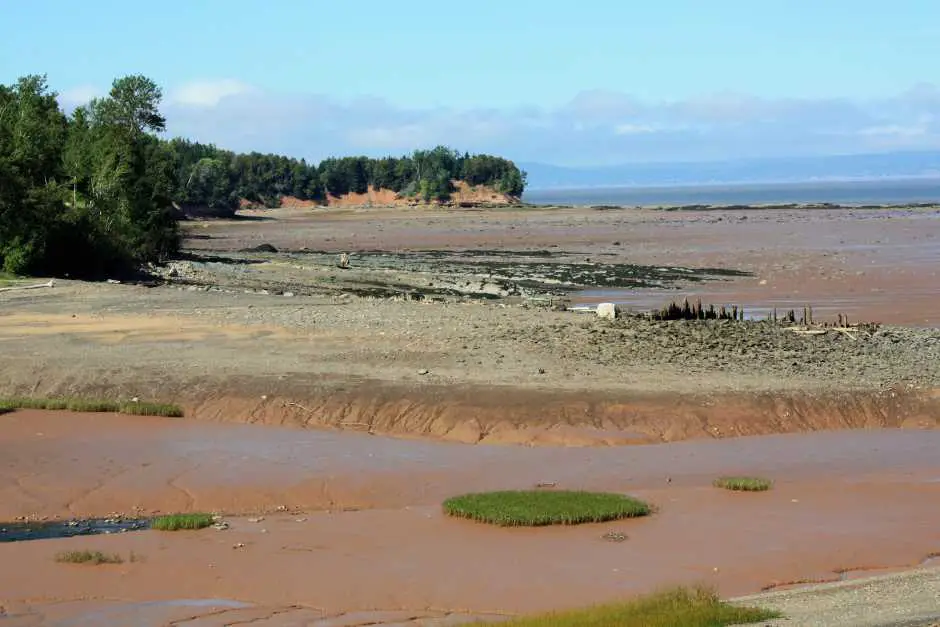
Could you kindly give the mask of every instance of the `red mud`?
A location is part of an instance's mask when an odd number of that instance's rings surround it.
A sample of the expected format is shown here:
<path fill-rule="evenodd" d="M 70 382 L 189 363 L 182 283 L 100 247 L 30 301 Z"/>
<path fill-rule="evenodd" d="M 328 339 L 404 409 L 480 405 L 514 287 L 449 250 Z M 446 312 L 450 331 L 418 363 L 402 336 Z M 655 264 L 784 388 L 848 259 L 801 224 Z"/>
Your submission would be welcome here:
<path fill-rule="evenodd" d="M 365 435 L 103 415 L 18 412 L 0 417 L 0 517 L 104 514 L 115 511 L 223 510 L 230 514 L 269 511 L 264 521 L 230 518 L 231 530 L 170 534 L 149 531 L 107 536 L 0 544 L 0 604 L 28 612 L 21 625 L 49 624 L 56 608 L 48 603 L 77 599 L 164 600 L 191 598 L 232 599 L 278 608 L 319 608 L 326 612 L 431 608 L 483 612 L 525 612 L 586 605 L 678 584 L 710 583 L 726 595 L 750 593 L 775 584 L 839 577 L 835 571 L 916 565 L 940 549 L 940 462 L 937 457 L 940 432 L 881 430 L 754 437 L 603 449 L 518 448 L 397 440 Z M 438 504 L 447 496 L 473 490 L 532 487 L 538 482 L 554 482 L 558 487 L 623 491 L 653 503 L 659 510 L 647 519 L 566 528 L 504 529 L 443 517 Z M 142 555 L 143 561 L 113 566 L 83 567 L 54 563 L 58 550 L 86 549 Z M 715 476 L 728 473 L 764 475 L 777 481 L 773 491 L 757 494 L 729 493 L 709 486 Z M 629 538 L 620 544 L 601 539 L 607 531 L 623 531 Z"/>

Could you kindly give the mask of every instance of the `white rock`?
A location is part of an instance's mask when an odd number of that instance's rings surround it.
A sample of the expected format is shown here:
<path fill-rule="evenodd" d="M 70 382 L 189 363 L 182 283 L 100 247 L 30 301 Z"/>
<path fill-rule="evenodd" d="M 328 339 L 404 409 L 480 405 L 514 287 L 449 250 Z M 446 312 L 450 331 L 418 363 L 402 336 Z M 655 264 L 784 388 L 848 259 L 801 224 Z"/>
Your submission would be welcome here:
<path fill-rule="evenodd" d="M 597 305 L 596 312 L 598 318 L 612 320 L 618 318 L 620 311 L 620 307 L 614 303 L 601 303 Z"/>

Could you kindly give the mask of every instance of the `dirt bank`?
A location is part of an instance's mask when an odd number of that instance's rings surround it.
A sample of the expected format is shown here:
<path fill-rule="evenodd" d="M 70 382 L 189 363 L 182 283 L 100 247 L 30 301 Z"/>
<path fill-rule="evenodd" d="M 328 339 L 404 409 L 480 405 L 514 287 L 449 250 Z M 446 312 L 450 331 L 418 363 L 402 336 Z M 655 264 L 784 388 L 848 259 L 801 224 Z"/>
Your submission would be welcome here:
<path fill-rule="evenodd" d="M 936 428 L 940 382 L 940 331 L 896 327 L 807 335 L 767 323 L 659 322 L 637 319 L 603 321 L 570 312 L 480 304 L 426 303 L 378 299 L 283 296 L 237 292 L 65 283 L 45 291 L 4 293 L 0 335 L 2 344 L 0 394 L 138 397 L 182 404 L 191 418 L 337 427 L 381 433 L 430 436 L 468 442 L 615 444 L 839 428 L 880 427 Z"/>

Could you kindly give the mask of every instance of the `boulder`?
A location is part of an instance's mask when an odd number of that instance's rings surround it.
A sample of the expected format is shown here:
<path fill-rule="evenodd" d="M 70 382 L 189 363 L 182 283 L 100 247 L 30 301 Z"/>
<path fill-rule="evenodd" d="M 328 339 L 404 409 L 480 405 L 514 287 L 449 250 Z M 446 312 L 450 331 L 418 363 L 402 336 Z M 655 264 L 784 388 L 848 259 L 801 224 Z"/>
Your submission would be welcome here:
<path fill-rule="evenodd" d="M 620 315 L 620 306 L 614 303 L 601 303 L 597 305 L 596 312 L 598 318 L 614 320 Z"/>

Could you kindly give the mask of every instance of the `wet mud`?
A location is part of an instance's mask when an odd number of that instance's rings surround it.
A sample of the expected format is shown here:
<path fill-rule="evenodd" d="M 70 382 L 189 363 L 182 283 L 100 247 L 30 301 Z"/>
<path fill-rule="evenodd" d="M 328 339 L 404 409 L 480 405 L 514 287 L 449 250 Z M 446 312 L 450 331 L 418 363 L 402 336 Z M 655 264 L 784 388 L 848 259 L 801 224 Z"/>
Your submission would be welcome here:
<path fill-rule="evenodd" d="M 461 621 L 469 614 L 491 616 L 574 607 L 626 597 L 673 585 L 713 584 L 725 596 L 752 593 L 768 587 L 920 564 L 940 551 L 940 533 L 933 523 L 940 514 L 939 432 L 878 429 L 588 449 L 525 448 L 386 439 L 364 434 L 317 432 L 267 426 L 217 424 L 119 416 L 18 412 L 2 416 L 0 515 L 8 517 L 142 510 L 155 512 L 205 510 L 224 513 L 228 528 L 185 533 L 147 531 L 0 544 L 0 603 L 24 625 L 77 624 L 100 611 L 129 612 L 139 607 L 154 620 L 191 620 L 215 612 L 233 619 L 257 616 L 275 625 L 321 619 L 380 622 Z M 439 505 L 443 498 L 468 491 L 533 487 L 540 484 L 560 489 L 608 490 L 630 494 L 656 506 L 650 518 L 561 528 L 505 529 L 445 517 Z M 88 567 L 54 563 L 55 553 L 74 548 L 140 555 L 134 563 Z M 721 474 L 752 474 L 773 478 L 774 490 L 758 494 L 730 493 L 710 485 Z M 184 605 L 183 599 L 232 600 L 252 607 L 227 607 L 223 601 L 205 601 L 213 610 Z M 105 597 L 114 602 L 81 601 Z"/>

